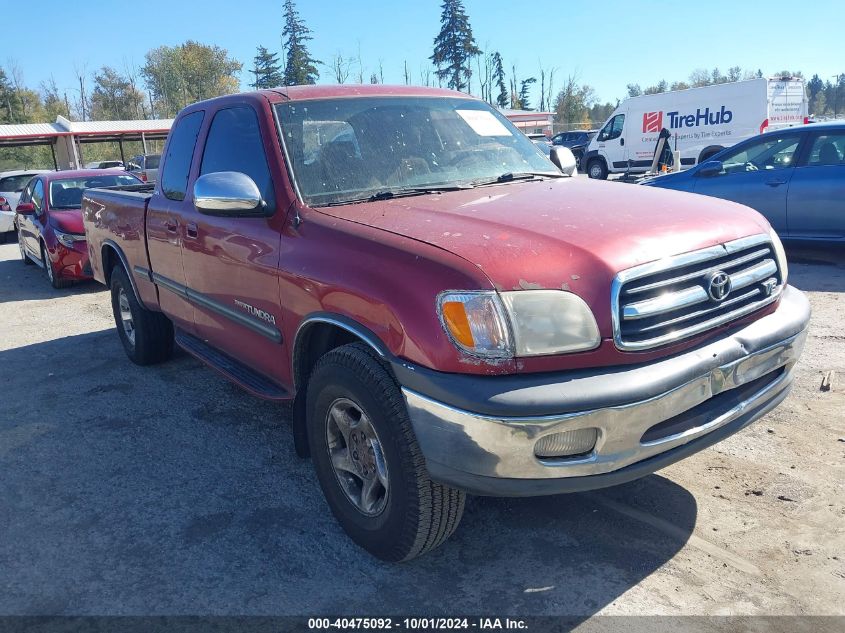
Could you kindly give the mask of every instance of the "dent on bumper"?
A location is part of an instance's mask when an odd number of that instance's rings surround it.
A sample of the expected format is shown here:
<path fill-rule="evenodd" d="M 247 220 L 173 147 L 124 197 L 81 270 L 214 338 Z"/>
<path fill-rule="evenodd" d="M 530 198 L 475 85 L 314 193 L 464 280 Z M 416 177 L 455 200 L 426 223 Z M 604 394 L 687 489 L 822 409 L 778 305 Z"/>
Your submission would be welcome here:
<path fill-rule="evenodd" d="M 587 410 L 545 415 L 513 415 L 513 406 L 507 406 L 508 415 L 483 414 L 444 403 L 410 388 L 402 387 L 409 414 L 432 478 L 477 494 L 506 495 L 535 495 L 598 488 L 641 477 L 719 441 L 765 414 L 786 397 L 792 385 L 792 369 L 803 349 L 811 310 L 803 293 L 788 287 L 776 311 L 720 339 L 678 356 L 625 370 L 625 379 L 635 379 L 643 396 L 618 404 L 618 371 L 608 378 L 602 388 L 611 406 L 596 406 Z M 534 444 L 549 434 L 584 428 L 598 428 L 598 439 L 592 453 L 570 458 L 536 458 Z M 596 380 L 560 373 L 559 388 L 563 393 L 577 393 L 581 381 L 588 380 L 595 401 Z M 655 396 L 652 383 L 658 376 L 663 383 L 668 362 L 673 370 L 680 368 L 678 381 Z M 651 432 L 645 441 L 643 435 L 660 423 L 681 418 L 688 414 L 687 424 L 663 434 Z M 521 388 L 519 394 L 529 408 L 532 403 L 531 389 Z M 548 390 L 547 378 L 542 388 Z"/>

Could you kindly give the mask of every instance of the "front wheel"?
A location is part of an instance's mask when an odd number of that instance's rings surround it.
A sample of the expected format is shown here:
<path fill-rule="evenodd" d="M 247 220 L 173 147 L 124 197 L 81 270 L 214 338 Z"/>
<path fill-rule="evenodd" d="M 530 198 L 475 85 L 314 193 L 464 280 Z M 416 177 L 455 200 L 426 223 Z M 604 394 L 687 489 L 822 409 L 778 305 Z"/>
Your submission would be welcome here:
<path fill-rule="evenodd" d="M 587 170 L 588 176 L 593 179 L 599 179 L 603 180 L 607 178 L 608 172 L 606 165 L 602 160 L 594 159 L 589 162 Z"/>
<path fill-rule="evenodd" d="M 118 266 L 112 271 L 110 284 L 113 313 L 119 336 L 128 357 L 137 365 L 148 365 L 164 361 L 171 356 L 173 347 L 173 329 L 171 321 L 161 313 L 144 309 L 136 298 L 127 274 L 122 266 Z"/>
<path fill-rule="evenodd" d="M 465 493 L 431 481 L 407 414 L 405 403 L 393 377 L 364 344 L 355 343 L 332 350 L 320 359 L 311 375 L 307 390 L 307 421 L 310 450 L 320 484 L 331 511 L 352 540 L 376 557 L 389 561 L 409 560 L 439 546 L 455 531 L 461 519 L 465 502 Z"/>
<path fill-rule="evenodd" d="M 49 281 L 52 287 L 56 289 L 61 289 L 70 285 L 69 281 L 60 277 L 54 268 L 47 249 L 46 246 L 42 245 L 42 261 Z"/>

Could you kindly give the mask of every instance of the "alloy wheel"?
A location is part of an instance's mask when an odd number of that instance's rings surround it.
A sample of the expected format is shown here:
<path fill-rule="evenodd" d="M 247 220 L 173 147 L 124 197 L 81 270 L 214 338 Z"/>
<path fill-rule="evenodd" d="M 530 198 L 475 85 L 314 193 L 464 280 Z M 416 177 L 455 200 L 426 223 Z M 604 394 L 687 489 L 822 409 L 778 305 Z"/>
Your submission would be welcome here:
<path fill-rule="evenodd" d="M 338 398 L 330 405 L 326 418 L 326 431 L 327 447 L 334 472 L 340 486 L 349 501 L 362 513 L 368 516 L 379 515 L 385 508 L 389 493 L 387 467 L 380 440 L 368 416 L 357 404 L 346 398 Z"/>
<path fill-rule="evenodd" d="M 134 322 L 128 298 L 124 289 L 121 287 L 119 291 L 118 298 L 119 314 L 124 333 L 132 346 L 134 347 L 135 343 L 135 329 Z"/>

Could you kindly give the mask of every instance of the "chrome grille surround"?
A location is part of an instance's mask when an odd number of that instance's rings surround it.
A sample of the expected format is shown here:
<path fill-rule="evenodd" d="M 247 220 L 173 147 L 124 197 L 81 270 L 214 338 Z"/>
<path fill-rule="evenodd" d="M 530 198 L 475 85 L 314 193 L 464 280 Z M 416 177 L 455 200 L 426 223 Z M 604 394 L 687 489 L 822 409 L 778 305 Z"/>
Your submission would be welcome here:
<path fill-rule="evenodd" d="M 613 336 L 616 347 L 624 351 L 642 351 L 683 340 L 742 317 L 776 301 L 785 287 L 776 252 L 768 234 L 759 234 L 651 262 L 622 271 L 614 278 L 611 288 L 611 301 Z M 724 301 L 715 302 L 711 299 L 703 281 L 715 271 L 729 271 L 732 289 Z M 667 290 L 661 294 L 654 294 L 663 288 Z M 692 321 L 690 325 L 683 326 L 685 321 Z"/>

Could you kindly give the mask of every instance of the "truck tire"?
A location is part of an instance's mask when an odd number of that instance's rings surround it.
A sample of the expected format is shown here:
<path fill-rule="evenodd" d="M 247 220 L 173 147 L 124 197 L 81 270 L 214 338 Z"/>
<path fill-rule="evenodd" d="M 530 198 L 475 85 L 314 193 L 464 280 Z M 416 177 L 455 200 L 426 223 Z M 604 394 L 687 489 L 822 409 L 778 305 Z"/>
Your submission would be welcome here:
<path fill-rule="evenodd" d="M 56 289 L 60 289 L 68 287 L 71 282 L 58 276 L 51 262 L 46 245 L 42 244 L 42 260 L 47 277 L 52 287 Z"/>
<path fill-rule="evenodd" d="M 587 166 L 587 173 L 590 178 L 604 180 L 607 178 L 608 174 L 607 166 L 602 159 L 591 159 Z"/>
<path fill-rule="evenodd" d="M 331 350 L 318 361 L 307 385 L 307 425 L 310 450 L 319 482 L 332 513 L 353 541 L 376 557 L 391 562 L 410 560 L 440 546 L 455 530 L 462 518 L 466 493 L 435 482 L 430 479 L 399 388 L 390 373 L 363 343 L 353 343 Z"/>
<path fill-rule="evenodd" d="M 158 363 L 168 359 L 172 355 L 174 335 L 172 323 L 164 314 L 147 310 L 141 306 L 135 295 L 126 271 L 121 265 L 116 265 L 111 274 L 110 281 L 112 307 L 117 330 L 125 351 L 131 361 L 141 366 Z"/>
<path fill-rule="evenodd" d="M 722 151 L 723 148 L 719 147 L 715 148 L 711 148 L 705 149 L 699 157 L 698 164 L 705 162 L 711 158 L 715 155 Z"/>

